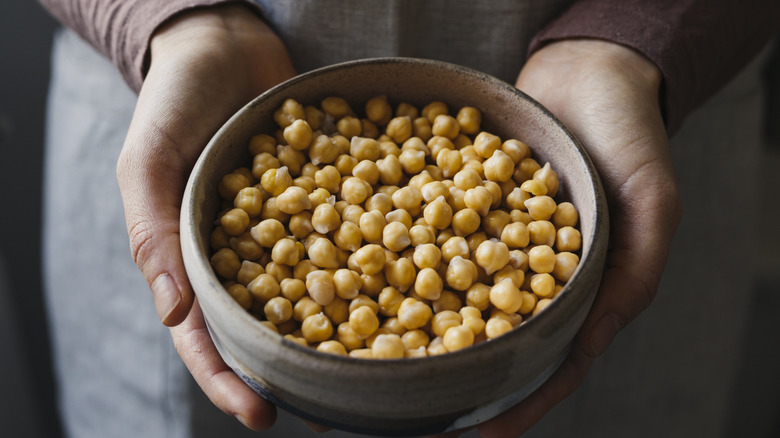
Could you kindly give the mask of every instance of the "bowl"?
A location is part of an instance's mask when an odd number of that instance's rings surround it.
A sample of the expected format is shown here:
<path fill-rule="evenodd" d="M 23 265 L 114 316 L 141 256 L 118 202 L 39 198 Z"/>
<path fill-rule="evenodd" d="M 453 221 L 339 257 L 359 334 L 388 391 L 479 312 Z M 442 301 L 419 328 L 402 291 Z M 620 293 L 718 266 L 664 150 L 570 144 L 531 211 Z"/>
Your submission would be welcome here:
<path fill-rule="evenodd" d="M 564 359 L 592 303 L 600 282 L 608 241 L 608 218 L 604 193 L 596 171 L 585 150 L 560 122 L 538 103 L 509 84 L 484 73 L 453 64 L 413 58 L 375 58 L 337 64 L 302 74 L 265 92 L 237 112 L 211 139 L 194 167 L 184 195 L 181 218 L 181 240 L 185 266 L 212 337 L 225 362 L 257 393 L 284 409 L 306 419 L 338 429 L 375 435 L 402 436 L 427 434 L 477 425 L 515 404 L 541 385 Z M 325 354 L 283 338 L 240 307 L 221 285 L 210 264 L 209 238 L 219 206 L 216 187 L 223 175 L 248 164 L 247 143 L 254 134 L 274 132 L 273 113 L 287 97 L 305 104 L 317 104 L 327 96 L 343 97 L 355 108 L 361 108 L 368 98 L 381 94 L 386 94 L 391 101 L 423 105 L 439 99 L 453 108 L 469 105 L 482 110 L 482 129 L 506 138 L 515 137 L 528 144 L 539 163 L 550 162 L 560 178 L 559 198 L 572 202 L 579 211 L 582 240 L 581 260 L 570 280 L 545 310 L 499 338 L 448 354 L 414 359 L 372 360 Z"/>

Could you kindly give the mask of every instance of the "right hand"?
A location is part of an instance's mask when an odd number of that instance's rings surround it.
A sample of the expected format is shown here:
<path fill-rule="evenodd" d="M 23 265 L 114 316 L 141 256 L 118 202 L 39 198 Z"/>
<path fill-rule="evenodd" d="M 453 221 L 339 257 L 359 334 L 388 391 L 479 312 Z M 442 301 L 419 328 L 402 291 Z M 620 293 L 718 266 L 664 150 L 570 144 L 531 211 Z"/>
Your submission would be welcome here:
<path fill-rule="evenodd" d="M 253 429 L 263 429 L 271 426 L 275 419 L 275 407 L 246 386 L 221 359 L 209 335 L 183 265 L 179 235 L 179 216 L 184 188 L 191 169 L 210 138 L 231 115 L 250 100 L 269 88 L 295 75 L 289 56 L 282 42 L 258 16 L 246 6 L 232 4 L 198 9 L 183 13 L 161 27 L 151 39 L 151 61 L 117 166 L 117 176 L 123 200 L 132 256 L 149 284 L 160 319 L 170 329 L 176 349 L 199 385 L 215 405 Z"/>

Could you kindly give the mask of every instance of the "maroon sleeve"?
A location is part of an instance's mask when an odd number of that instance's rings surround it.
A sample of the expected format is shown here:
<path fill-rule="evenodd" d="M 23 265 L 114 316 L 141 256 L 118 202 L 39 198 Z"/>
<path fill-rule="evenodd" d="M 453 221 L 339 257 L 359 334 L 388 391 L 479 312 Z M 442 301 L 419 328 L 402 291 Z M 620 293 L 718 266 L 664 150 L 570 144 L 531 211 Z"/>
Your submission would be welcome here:
<path fill-rule="evenodd" d="M 147 53 L 151 36 L 159 26 L 178 13 L 191 8 L 210 6 L 223 3 L 239 1 L 259 10 L 253 2 L 246 0 L 165 0 L 161 1 L 149 0 L 39 0 L 47 10 L 61 22 L 75 31 L 99 51 L 110 59 L 119 70 L 128 84 L 136 93 L 140 90 L 145 70 L 148 66 Z"/>
<path fill-rule="evenodd" d="M 688 114 L 718 90 L 752 60 L 780 28 L 780 0 L 748 0 L 739 2 L 720 0 L 579 0 L 537 34 L 529 47 L 529 55 L 551 41 L 572 38 L 598 38 L 628 46 L 642 53 L 656 64 L 663 74 L 662 104 L 668 131 L 674 134 Z"/>

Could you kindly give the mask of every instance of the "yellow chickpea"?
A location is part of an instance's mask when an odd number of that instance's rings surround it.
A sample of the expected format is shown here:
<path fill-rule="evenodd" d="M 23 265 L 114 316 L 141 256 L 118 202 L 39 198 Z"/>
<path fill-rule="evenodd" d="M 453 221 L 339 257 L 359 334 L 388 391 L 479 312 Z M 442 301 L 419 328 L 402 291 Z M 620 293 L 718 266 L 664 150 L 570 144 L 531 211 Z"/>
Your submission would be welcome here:
<path fill-rule="evenodd" d="M 491 286 L 489 296 L 491 304 L 492 304 L 497 308 L 507 313 L 514 313 L 518 311 L 522 304 L 522 297 L 519 289 L 511 279 L 505 279 Z"/>
<path fill-rule="evenodd" d="M 360 205 L 354 204 L 350 204 L 346 203 L 346 205 L 341 212 L 342 222 L 351 222 L 359 225 L 359 220 L 361 215 L 366 212 Z M 338 206 L 338 201 L 337 203 L 333 206 Z M 344 202 L 343 200 L 339 202 Z"/>
<path fill-rule="evenodd" d="M 500 238 L 504 228 L 511 222 L 511 216 L 506 211 L 500 210 L 492 210 L 482 220 L 482 227 L 485 233 L 489 236 L 496 239 Z"/>
<path fill-rule="evenodd" d="M 389 333 L 387 334 L 379 334 L 374 340 L 371 347 L 372 357 L 376 359 L 399 359 L 404 357 L 405 349 L 400 336 L 396 334 Z"/>
<path fill-rule="evenodd" d="M 499 149 L 501 145 L 501 139 L 497 136 L 484 131 L 482 131 L 474 138 L 474 149 L 480 156 L 486 159 L 491 157 L 495 151 Z"/>
<path fill-rule="evenodd" d="M 470 260 L 461 256 L 455 256 L 447 266 L 445 276 L 448 286 L 459 291 L 464 291 L 469 289 L 477 279 L 478 273 L 476 265 Z"/>
<path fill-rule="evenodd" d="M 493 284 L 496 284 L 505 279 L 509 279 L 519 288 L 523 286 L 525 279 L 525 272 L 521 270 L 515 269 L 508 265 L 493 274 Z"/>
<path fill-rule="evenodd" d="M 397 316 L 401 325 L 405 327 L 408 330 L 418 329 L 426 325 L 432 317 L 432 308 L 424 302 L 410 297 L 404 299 L 399 307 Z"/>
<path fill-rule="evenodd" d="M 520 189 L 526 192 L 530 195 L 536 196 L 540 196 L 547 195 L 547 188 L 545 184 L 539 180 L 530 179 L 525 181 L 520 185 Z"/>
<path fill-rule="evenodd" d="M 312 343 L 320 342 L 328 340 L 333 335 L 333 327 L 331 322 L 323 312 L 306 317 L 302 322 L 301 327 L 302 335 L 307 342 Z"/>
<path fill-rule="evenodd" d="M 344 116 L 337 121 L 336 126 L 338 133 L 348 138 L 362 135 L 362 129 L 363 125 L 360 119 L 352 116 Z M 370 138 L 370 136 L 363 136 L 366 138 Z"/>
<path fill-rule="evenodd" d="M 379 327 L 379 321 L 375 311 L 371 308 L 367 306 L 360 306 L 350 312 L 349 321 L 350 326 L 358 338 L 365 339 L 374 333 Z"/>
<path fill-rule="evenodd" d="M 511 209 L 526 210 L 525 201 L 531 198 L 531 194 L 527 191 L 524 190 L 519 187 L 515 187 L 509 194 L 507 194 L 504 200 L 504 204 Z"/>
<path fill-rule="evenodd" d="M 546 186 L 548 195 L 553 197 L 557 194 L 559 186 L 559 179 L 557 174 L 551 167 L 550 163 L 546 163 L 543 167 L 534 172 L 533 179 L 541 181 Z"/>
<path fill-rule="evenodd" d="M 283 238 L 276 242 L 273 246 L 271 253 L 271 258 L 276 263 L 294 267 L 300 260 L 300 255 L 296 245 L 296 241 L 290 238 Z"/>
<path fill-rule="evenodd" d="M 574 227 L 578 222 L 578 213 L 574 205 L 569 202 L 563 202 L 558 204 L 557 208 L 551 219 L 556 228 L 562 228 L 567 226 Z"/>
<path fill-rule="evenodd" d="M 412 118 L 408 116 L 400 116 L 392 118 L 392 119 L 388 122 L 385 133 L 397 143 L 402 143 L 411 137 L 412 133 Z"/>
<path fill-rule="evenodd" d="M 460 126 L 455 118 L 445 113 L 442 113 L 435 116 L 433 120 L 431 130 L 433 135 L 442 136 L 453 140 L 460 132 Z"/>
<path fill-rule="evenodd" d="M 526 181 L 532 178 L 535 172 L 541 168 L 538 162 L 532 158 L 528 157 L 521 160 L 516 166 L 515 173 L 513 174 L 513 178 L 516 183 L 521 184 Z"/>
<path fill-rule="evenodd" d="M 421 347 L 427 347 L 430 339 L 427 333 L 424 330 L 417 329 L 413 330 L 409 330 L 401 335 L 401 339 L 404 345 L 407 350 L 415 350 Z"/>
<path fill-rule="evenodd" d="M 423 216 L 426 221 L 426 223 L 435 228 L 441 230 L 448 228 L 452 221 L 453 214 L 452 209 L 443 196 L 439 196 L 438 198 L 428 204 L 423 211 Z"/>
<path fill-rule="evenodd" d="M 242 188 L 250 186 L 251 182 L 247 176 L 240 173 L 233 172 L 224 176 L 218 185 L 218 193 L 223 199 L 230 200 L 234 199 L 235 197 Z"/>
<path fill-rule="evenodd" d="M 530 242 L 530 235 L 526 225 L 521 222 L 513 222 L 505 226 L 501 232 L 500 239 L 511 249 L 525 248 Z"/>
<path fill-rule="evenodd" d="M 441 277 L 436 270 L 429 268 L 423 268 L 418 271 L 414 286 L 415 292 L 421 297 L 428 300 L 435 300 L 439 298 L 443 288 L 443 282 Z"/>
<path fill-rule="evenodd" d="M 314 301 L 322 306 L 326 306 L 332 302 L 336 295 L 335 285 L 334 284 L 333 277 L 330 272 L 323 270 L 315 270 L 308 273 L 305 278 L 305 282 L 308 293 Z"/>
<path fill-rule="evenodd" d="M 368 100 L 365 105 L 365 109 L 366 117 L 371 121 L 379 125 L 385 125 L 389 122 L 393 115 L 392 108 L 388 101 L 387 96 L 383 95 L 379 95 Z"/>
<path fill-rule="evenodd" d="M 262 191 L 255 187 L 253 186 L 243 188 L 239 191 L 234 199 L 233 205 L 235 208 L 239 208 L 245 211 L 250 218 L 258 216 L 261 212 L 264 201 L 264 196 Z"/>
<path fill-rule="evenodd" d="M 289 230 L 292 235 L 298 239 L 302 239 L 309 235 L 314 229 L 311 218 L 312 218 L 312 214 L 306 210 L 302 212 L 291 216 L 288 225 Z"/>
<path fill-rule="evenodd" d="M 551 247 L 554 245 L 556 237 L 556 231 L 554 226 L 551 222 L 544 220 L 535 220 L 526 225 L 529 232 L 529 237 L 532 244 L 539 245 L 546 245 Z"/>
<path fill-rule="evenodd" d="M 243 233 L 250 223 L 250 218 L 246 211 L 240 208 L 233 208 L 220 217 L 220 224 L 225 233 L 231 236 L 237 236 Z"/>
<path fill-rule="evenodd" d="M 290 186 L 282 193 L 278 195 L 276 202 L 277 208 L 284 213 L 291 215 L 299 213 L 312 207 L 312 203 L 306 190 L 300 187 L 294 186 Z"/>
<path fill-rule="evenodd" d="M 386 248 L 392 251 L 399 252 L 408 247 L 411 242 L 408 232 L 408 228 L 401 222 L 390 222 L 383 228 L 383 243 Z"/>
<path fill-rule="evenodd" d="M 247 231 L 238 236 L 230 238 L 229 242 L 231 247 L 242 260 L 257 260 L 261 258 L 264 253 L 263 248 L 255 242 L 251 235 L 251 233 Z"/>
<path fill-rule="evenodd" d="M 469 106 L 463 106 L 457 113 L 456 119 L 460 127 L 460 132 L 471 135 L 479 132 L 481 121 L 481 112 L 476 108 Z"/>
<path fill-rule="evenodd" d="M 483 217 L 489 213 L 493 199 L 491 193 L 482 185 L 466 190 L 463 200 L 466 206 L 476 211 Z"/>
<path fill-rule="evenodd" d="M 489 306 L 490 303 L 489 298 L 490 287 L 481 283 L 474 283 L 466 292 L 466 302 L 467 306 L 474 307 L 481 311 L 486 310 Z"/>
<path fill-rule="evenodd" d="M 542 273 L 540 274 L 535 274 L 530 277 L 530 288 L 532 292 L 541 298 L 546 298 L 551 297 L 555 289 L 555 279 L 550 273 Z"/>
<path fill-rule="evenodd" d="M 555 201 L 551 197 L 544 195 L 540 196 L 535 196 L 530 198 L 524 202 L 525 205 L 529 214 L 533 220 L 544 220 L 546 221 L 550 219 L 557 208 Z"/>
<path fill-rule="evenodd" d="M 386 261 L 386 257 L 383 248 L 376 244 L 369 244 L 362 247 L 354 253 L 355 259 L 363 274 L 372 275 L 382 271 Z"/>
<path fill-rule="evenodd" d="M 358 337 L 352 329 L 349 321 L 342 323 L 337 326 L 336 340 L 342 344 L 348 350 L 346 351 L 351 351 L 363 348 L 365 345 L 363 340 Z"/>
<path fill-rule="evenodd" d="M 449 352 L 444 345 L 442 337 L 436 337 L 431 340 L 427 348 L 427 356 L 436 356 L 446 354 Z"/>
<path fill-rule="evenodd" d="M 230 236 L 226 233 L 221 225 L 217 225 L 212 232 L 210 236 L 209 243 L 210 248 L 215 251 L 220 250 L 218 249 L 226 248 L 230 246 L 229 242 Z"/>
<path fill-rule="evenodd" d="M 506 244 L 502 242 L 498 242 L 490 240 L 486 240 L 479 245 L 474 255 L 477 264 L 483 268 L 488 275 L 492 274 L 507 265 L 509 261 L 509 250 Z"/>
<path fill-rule="evenodd" d="M 532 222 L 533 220 L 527 212 L 516 209 L 514 209 L 510 212 L 510 216 L 513 222 L 521 222 L 526 225 Z"/>
<path fill-rule="evenodd" d="M 363 237 L 368 243 L 381 243 L 382 241 L 383 230 L 387 223 L 384 215 L 378 211 L 370 211 L 362 214 L 359 219 L 358 224 Z"/>
<path fill-rule="evenodd" d="M 411 246 L 416 247 L 423 244 L 430 243 L 434 243 L 436 235 L 432 227 L 427 225 L 417 224 L 411 227 L 409 231 L 411 242 Z"/>
<path fill-rule="evenodd" d="M 362 243 L 362 234 L 358 225 L 352 222 L 342 222 L 338 229 L 333 235 L 333 241 L 338 248 L 344 250 L 353 252 L 358 250 Z"/>
<path fill-rule="evenodd" d="M 503 182 L 509 181 L 514 173 L 515 163 L 508 155 L 499 149 L 496 149 L 493 153 L 483 164 L 485 176 L 488 180 Z"/>
<path fill-rule="evenodd" d="M 278 281 L 272 275 L 265 273 L 266 274 L 261 274 L 247 285 L 247 290 L 252 294 L 253 298 L 263 305 L 272 298 L 278 296 L 280 292 L 280 287 Z"/>
<path fill-rule="evenodd" d="M 459 236 L 466 236 L 476 232 L 479 228 L 481 224 L 481 217 L 476 210 L 469 208 L 465 208 L 458 211 L 453 215 L 451 223 L 454 233 Z"/>
<path fill-rule="evenodd" d="M 389 185 L 394 185 L 399 184 L 403 176 L 403 167 L 397 155 L 388 155 L 376 162 L 379 180 L 382 184 Z"/>
<path fill-rule="evenodd" d="M 434 313 L 437 313 L 445 310 L 458 311 L 463 306 L 462 301 L 459 294 L 445 289 L 442 292 L 439 298 L 431 303 Z"/>
<path fill-rule="evenodd" d="M 411 186 L 407 186 L 397 190 L 392 194 L 391 198 L 396 209 L 401 209 L 405 210 L 411 214 L 420 210 L 422 199 L 422 195 L 419 189 Z"/>
<path fill-rule="evenodd" d="M 284 278 L 279 282 L 280 290 L 280 294 L 291 302 L 294 303 L 298 301 L 305 295 L 306 291 L 306 287 L 304 281 L 300 279 L 294 278 Z"/>
<path fill-rule="evenodd" d="M 447 329 L 442 338 L 442 343 L 448 352 L 454 352 L 473 345 L 474 343 L 475 335 L 471 328 L 464 326 L 455 326 Z"/>
<path fill-rule="evenodd" d="M 210 262 L 213 268 L 218 275 L 227 280 L 235 280 L 241 267 L 241 262 L 239 257 L 231 248 L 223 248 L 214 253 L 210 258 Z"/>
<path fill-rule="evenodd" d="M 576 228 L 569 226 L 565 226 L 558 229 L 556 233 L 556 248 L 558 251 L 575 252 L 580 250 L 582 241 L 580 232 Z"/>
<path fill-rule="evenodd" d="M 236 275 L 236 281 L 242 285 L 246 285 L 259 275 L 265 272 L 261 264 L 248 260 L 241 261 L 241 265 Z"/>
<path fill-rule="evenodd" d="M 286 142 L 292 147 L 297 150 L 302 150 L 308 148 L 312 140 L 312 129 L 306 120 L 298 119 L 283 129 L 283 135 Z"/>
<path fill-rule="evenodd" d="M 425 157 L 426 155 L 424 151 L 411 148 L 402 150 L 398 158 L 404 172 L 409 175 L 413 175 L 419 173 L 424 169 L 426 164 Z"/>
<path fill-rule="evenodd" d="M 507 154 L 513 161 L 514 163 L 518 163 L 523 159 L 529 157 L 530 153 L 530 148 L 524 143 L 516 139 L 508 139 L 501 144 L 500 150 Z"/>
<path fill-rule="evenodd" d="M 252 305 L 253 300 L 251 295 L 247 289 L 245 285 L 236 283 L 229 286 L 225 288 L 228 293 L 243 309 L 248 310 Z"/>
<path fill-rule="evenodd" d="M 259 134 L 253 136 L 250 140 L 248 148 L 250 155 L 255 156 L 264 153 L 272 153 L 276 151 L 276 147 L 277 143 L 275 138 L 269 135 L 265 134 Z"/>
<path fill-rule="evenodd" d="M 488 339 L 495 339 L 507 333 L 512 330 L 513 326 L 510 322 L 504 319 L 500 318 L 490 317 L 486 323 L 485 330 Z"/>
<path fill-rule="evenodd" d="M 556 258 L 555 267 L 553 268 L 552 275 L 558 280 L 562 282 L 566 282 L 571 278 L 579 263 L 579 257 L 575 254 L 571 252 L 564 252 L 566 251 L 556 254 Z"/>
<path fill-rule="evenodd" d="M 342 183 L 340 192 L 342 199 L 351 204 L 362 204 L 368 197 L 372 195 L 372 186 L 365 181 L 356 177 L 347 177 Z"/>
<path fill-rule="evenodd" d="M 292 318 L 293 308 L 292 303 L 287 299 L 281 296 L 277 296 L 270 299 L 264 306 L 264 315 L 268 321 L 276 325 L 286 322 Z"/>
<path fill-rule="evenodd" d="M 351 175 L 353 169 L 359 161 L 358 159 L 350 155 L 344 154 L 338 156 L 336 160 L 333 164 L 337 169 L 341 175 Z"/>
<path fill-rule="evenodd" d="M 341 224 L 341 217 L 332 204 L 326 202 L 317 206 L 312 214 L 311 222 L 312 226 L 318 233 L 325 234 L 338 229 Z"/>
<path fill-rule="evenodd" d="M 308 245 L 307 254 L 312 263 L 316 266 L 322 268 L 339 268 L 339 263 L 338 250 L 329 238 L 321 237 L 317 237 L 309 247 Z"/>
<path fill-rule="evenodd" d="M 287 166 L 283 166 L 277 169 L 272 168 L 265 171 L 262 176 L 260 182 L 263 189 L 273 196 L 278 196 L 285 191 L 288 187 L 292 186 L 292 177 L 289 169 Z"/>
<path fill-rule="evenodd" d="M 282 223 L 276 219 L 267 219 L 260 222 L 250 229 L 250 233 L 254 240 L 260 245 L 267 248 L 273 247 L 275 243 L 287 235 L 287 231 Z"/>
<path fill-rule="evenodd" d="M 537 273 L 549 273 L 553 271 L 555 264 L 556 258 L 554 250 L 550 246 L 544 245 L 539 245 L 532 248 L 528 251 L 529 265 L 530 269 Z"/>
<path fill-rule="evenodd" d="M 341 343 L 335 340 L 328 340 L 321 342 L 317 345 L 316 349 L 321 352 L 331 354 L 344 356 L 348 354 L 345 346 Z"/>
<path fill-rule="evenodd" d="M 441 312 L 434 314 L 431 321 L 431 331 L 437 336 L 443 336 L 446 331 L 450 328 L 460 326 L 462 322 L 462 318 L 460 314 L 454 311 L 446 310 Z"/>
<path fill-rule="evenodd" d="M 441 263 L 442 254 L 439 247 L 432 243 L 424 243 L 415 247 L 413 255 L 413 262 L 419 269 L 428 268 L 437 269 Z"/>

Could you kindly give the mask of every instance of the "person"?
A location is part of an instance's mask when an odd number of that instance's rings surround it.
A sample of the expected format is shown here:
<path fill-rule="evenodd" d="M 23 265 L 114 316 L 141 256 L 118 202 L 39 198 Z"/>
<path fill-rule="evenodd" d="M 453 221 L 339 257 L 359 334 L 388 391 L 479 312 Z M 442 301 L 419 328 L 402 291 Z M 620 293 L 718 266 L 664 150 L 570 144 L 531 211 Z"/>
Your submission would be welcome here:
<path fill-rule="evenodd" d="M 487 437 L 521 435 L 579 387 L 595 359 L 604 353 L 619 331 L 637 317 L 654 299 L 681 214 L 681 200 L 669 137 L 679 129 L 685 117 L 741 70 L 765 45 L 780 26 L 779 4 L 754 0 L 751 5 L 692 1 L 619 1 L 615 0 L 456 2 L 269 1 L 171 0 L 162 4 L 138 1 L 42 0 L 43 5 L 71 29 L 58 34 L 54 56 L 47 143 L 44 248 L 45 278 L 61 407 L 68 436 L 190 436 L 195 433 L 186 368 L 214 405 L 253 430 L 270 429 L 276 416 L 275 407 L 248 388 L 221 360 L 212 344 L 183 267 L 178 238 L 179 205 L 188 173 L 208 139 L 231 114 L 259 93 L 303 71 L 349 59 L 392 55 L 436 58 L 477 68 L 516 85 L 550 109 L 584 143 L 604 182 L 611 213 L 612 243 L 599 294 L 567 360 L 541 388 L 509 411 L 479 426 L 479 433 Z M 148 286 L 154 300 L 139 292 Z"/>

